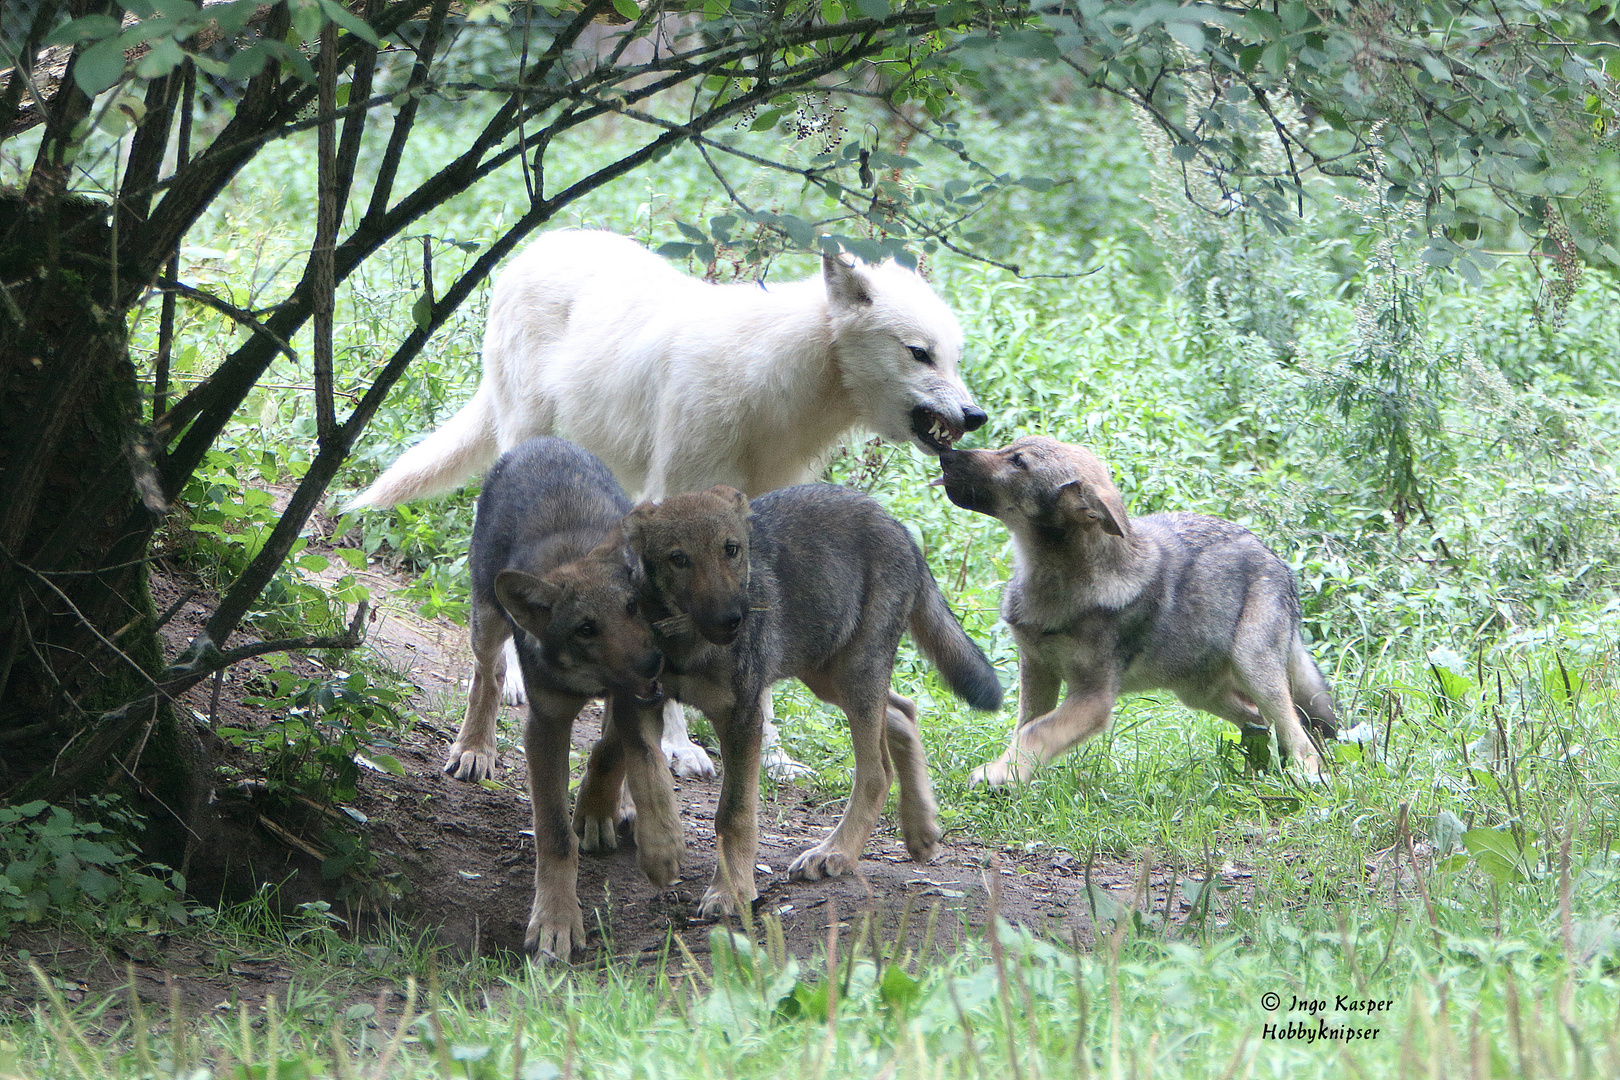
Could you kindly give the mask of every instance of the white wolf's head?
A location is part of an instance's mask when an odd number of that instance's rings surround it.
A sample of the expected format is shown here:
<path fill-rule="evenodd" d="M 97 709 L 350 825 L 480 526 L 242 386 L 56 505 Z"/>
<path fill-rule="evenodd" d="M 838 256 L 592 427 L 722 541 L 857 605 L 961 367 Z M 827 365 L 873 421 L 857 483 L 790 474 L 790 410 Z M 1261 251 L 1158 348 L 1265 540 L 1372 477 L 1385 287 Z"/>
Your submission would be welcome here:
<path fill-rule="evenodd" d="M 957 372 L 964 337 L 954 315 L 919 275 L 891 261 L 875 266 L 857 262 L 852 267 L 837 256 L 823 254 L 823 278 L 827 289 L 832 346 L 844 383 L 856 401 L 865 425 L 891 442 L 911 441 L 936 455 L 985 422 L 986 413 L 976 405 Z"/>

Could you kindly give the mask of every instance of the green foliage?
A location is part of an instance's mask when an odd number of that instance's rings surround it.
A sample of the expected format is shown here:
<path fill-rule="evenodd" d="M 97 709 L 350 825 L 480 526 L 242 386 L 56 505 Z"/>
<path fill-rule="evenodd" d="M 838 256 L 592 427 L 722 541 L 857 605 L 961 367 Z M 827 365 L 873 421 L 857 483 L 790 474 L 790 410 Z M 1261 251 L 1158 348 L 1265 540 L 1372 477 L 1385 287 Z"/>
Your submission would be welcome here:
<path fill-rule="evenodd" d="M 183 900 L 186 882 L 180 873 L 160 864 L 137 865 L 134 838 L 143 823 L 114 796 L 97 796 L 86 801 L 81 808 L 94 816 L 82 817 L 69 809 L 40 801 L 14 806 L 0 806 L 0 940 L 17 924 L 34 924 L 48 918 L 113 929 L 156 932 L 188 923 L 192 913 Z"/>
<path fill-rule="evenodd" d="M 259 552 L 281 515 L 275 504 L 276 485 L 307 470 L 307 459 L 283 458 L 269 439 L 251 439 L 250 431 L 244 431 L 241 443 L 223 442 L 207 453 L 204 464 L 189 478 L 183 496 L 185 533 L 175 540 L 192 565 L 209 574 L 221 587 L 238 575 Z M 343 625 L 345 607 L 367 599 L 368 593 L 349 572 L 330 582 L 318 582 L 313 576 L 329 568 L 334 558 L 353 571 L 365 567 L 365 553 L 353 548 L 333 547 L 332 557 L 307 551 L 308 537 L 296 540 L 289 557 L 263 592 L 256 609 L 261 625 L 270 629 L 300 627 L 334 628 Z"/>
<path fill-rule="evenodd" d="M 1094 85 L 1132 101 L 1168 136 L 1178 163 L 1217 178 L 1223 200 L 1205 205 L 1212 213 L 1228 213 L 1234 201 L 1279 229 L 1302 207 L 1307 173 L 1362 177 L 1423 209 L 1429 263 L 1452 266 L 1476 284 L 1494 261 L 1484 241 L 1522 233 L 1539 240 L 1548 254 L 1620 267 L 1612 241 L 1613 209 L 1597 161 L 1613 151 L 1620 120 L 1620 97 L 1606 71 L 1600 22 L 1610 16 L 1587 5 L 1508 1 L 1488 7 L 1398 0 L 1312 4 L 1292 2 L 1227 8 L 1207 4 L 1081 3 L 1050 19 L 1053 53 Z M 1272 159 L 1265 148 L 1280 137 L 1286 155 Z"/>
<path fill-rule="evenodd" d="M 390 684 L 373 682 L 364 671 L 338 672 L 331 678 L 310 678 L 298 675 L 283 664 L 273 664 L 263 692 L 243 698 L 245 704 L 264 710 L 272 722 L 255 729 L 223 727 L 216 732 L 233 745 L 252 751 L 260 764 L 269 796 L 284 802 L 298 796 L 339 803 L 354 798 L 361 765 L 401 776 L 404 768 L 389 752 L 395 745 L 390 736 L 401 728 L 402 690 Z"/>

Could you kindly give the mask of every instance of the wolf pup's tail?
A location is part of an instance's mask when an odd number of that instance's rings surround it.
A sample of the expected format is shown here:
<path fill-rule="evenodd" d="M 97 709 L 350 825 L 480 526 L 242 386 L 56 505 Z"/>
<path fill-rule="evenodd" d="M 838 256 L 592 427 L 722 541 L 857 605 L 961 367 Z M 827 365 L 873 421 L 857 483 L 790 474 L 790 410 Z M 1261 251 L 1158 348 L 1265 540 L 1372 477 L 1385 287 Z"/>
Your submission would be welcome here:
<path fill-rule="evenodd" d="M 1296 628 L 1288 660 L 1288 675 L 1294 703 L 1307 717 L 1307 726 L 1322 739 L 1331 740 L 1337 737 L 1339 723 L 1334 702 L 1328 684 L 1307 649 L 1300 634 Z"/>
<path fill-rule="evenodd" d="M 931 574 L 923 564 L 924 585 L 920 591 L 910 619 L 910 631 L 917 646 L 936 667 L 950 689 L 975 709 L 988 712 L 998 710 L 1002 703 L 1003 691 L 992 666 L 982 651 L 967 635 L 948 607 Z M 919 551 L 918 562 L 923 562 Z"/>
<path fill-rule="evenodd" d="M 344 509 L 382 508 L 451 490 L 470 477 L 487 469 L 498 457 L 492 390 L 487 382 L 482 384 L 472 399 L 447 422 L 408 450 L 370 486 Z"/>

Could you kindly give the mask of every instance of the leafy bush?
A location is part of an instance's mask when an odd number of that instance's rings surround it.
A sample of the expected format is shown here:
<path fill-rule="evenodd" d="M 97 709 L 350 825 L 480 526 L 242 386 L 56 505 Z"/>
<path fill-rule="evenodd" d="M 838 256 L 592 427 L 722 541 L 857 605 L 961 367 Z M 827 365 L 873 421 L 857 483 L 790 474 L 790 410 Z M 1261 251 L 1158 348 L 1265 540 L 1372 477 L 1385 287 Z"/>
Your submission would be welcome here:
<path fill-rule="evenodd" d="M 79 817 L 71 810 L 39 801 L 0 809 L 0 939 L 17 924 L 34 924 L 50 916 L 137 930 L 155 930 L 168 923 L 186 924 L 192 914 L 182 899 L 186 884 L 183 875 L 162 864 L 149 864 L 140 869 L 131 836 L 142 828 L 140 819 L 113 795 L 86 800 L 96 816 L 112 824 Z"/>

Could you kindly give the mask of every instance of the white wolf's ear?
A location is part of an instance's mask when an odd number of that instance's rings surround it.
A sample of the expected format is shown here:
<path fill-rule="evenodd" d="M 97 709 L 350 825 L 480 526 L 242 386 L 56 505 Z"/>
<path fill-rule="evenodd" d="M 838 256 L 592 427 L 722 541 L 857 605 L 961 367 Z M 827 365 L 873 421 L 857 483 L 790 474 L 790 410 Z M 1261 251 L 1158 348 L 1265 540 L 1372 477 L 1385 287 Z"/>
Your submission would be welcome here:
<path fill-rule="evenodd" d="M 846 264 L 840 255 L 823 252 L 822 257 L 823 276 L 829 300 L 836 307 L 852 307 L 871 303 L 871 293 L 867 278 L 859 269 Z"/>
<path fill-rule="evenodd" d="M 1112 485 L 1099 489 L 1084 481 L 1076 479 L 1065 484 L 1057 491 L 1056 502 L 1059 509 L 1081 523 L 1098 525 L 1104 533 L 1125 538 L 1129 529 L 1129 521 L 1124 509 L 1122 498 Z"/>
<path fill-rule="evenodd" d="M 562 587 L 522 571 L 507 568 L 498 574 L 494 584 L 497 599 L 502 607 L 521 628 L 538 638 L 543 637 L 551 619 L 553 608 L 561 596 Z"/>

